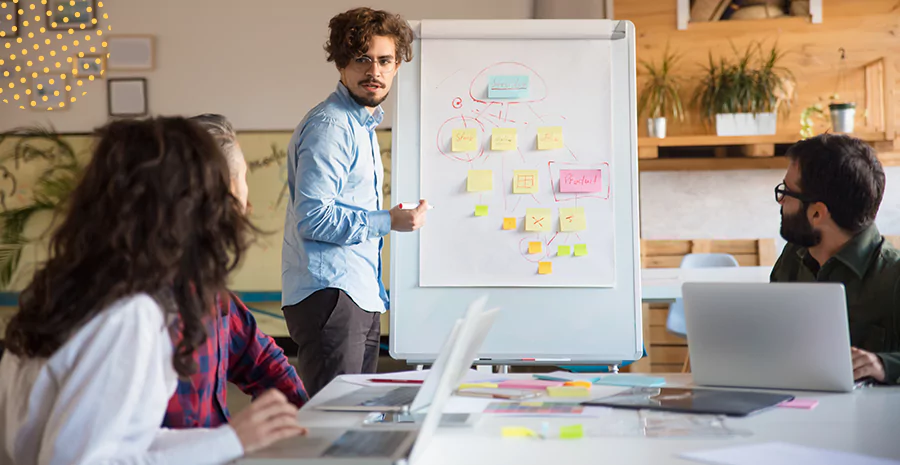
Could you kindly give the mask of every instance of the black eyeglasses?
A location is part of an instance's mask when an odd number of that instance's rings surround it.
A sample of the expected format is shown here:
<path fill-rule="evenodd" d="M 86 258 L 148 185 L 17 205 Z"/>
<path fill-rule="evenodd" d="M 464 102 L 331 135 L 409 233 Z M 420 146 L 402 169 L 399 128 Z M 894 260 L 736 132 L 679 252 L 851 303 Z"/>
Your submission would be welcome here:
<path fill-rule="evenodd" d="M 776 202 L 781 203 L 785 196 L 796 198 L 802 202 L 807 203 L 812 203 L 816 202 L 812 199 L 803 195 L 803 194 L 792 191 L 787 188 L 786 184 L 783 182 L 778 185 L 774 188 Z"/>

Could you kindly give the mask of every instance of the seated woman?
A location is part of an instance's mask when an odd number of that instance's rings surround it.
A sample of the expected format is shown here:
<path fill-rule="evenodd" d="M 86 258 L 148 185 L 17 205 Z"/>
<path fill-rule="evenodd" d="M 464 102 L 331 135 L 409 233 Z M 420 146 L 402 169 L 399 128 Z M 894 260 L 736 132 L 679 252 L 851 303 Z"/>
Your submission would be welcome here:
<path fill-rule="evenodd" d="M 278 391 L 267 391 L 227 425 L 212 429 L 168 430 L 159 428 L 178 379 L 196 371 L 193 354 L 205 339 L 204 320 L 214 307 L 215 295 L 225 291 L 226 279 L 245 252 L 253 229 L 231 191 L 227 164 L 212 136 L 196 124 L 179 117 L 114 122 L 99 130 L 99 140 L 81 182 L 71 196 L 67 215 L 51 239 L 51 256 L 21 295 L 20 309 L 6 328 L 6 351 L 0 363 L 0 464 L 168 463 L 221 464 L 284 438 L 305 432 L 296 422 L 297 409 Z"/>

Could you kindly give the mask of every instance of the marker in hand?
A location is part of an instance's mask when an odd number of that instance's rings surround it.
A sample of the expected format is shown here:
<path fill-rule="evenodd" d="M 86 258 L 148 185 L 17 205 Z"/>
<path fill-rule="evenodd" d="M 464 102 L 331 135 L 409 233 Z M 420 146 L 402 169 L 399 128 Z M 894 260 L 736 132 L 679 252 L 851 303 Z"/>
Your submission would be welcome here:
<path fill-rule="evenodd" d="M 415 203 L 401 202 L 399 206 L 401 210 L 411 210 L 416 209 L 419 205 L 419 203 Z M 434 207 L 433 205 L 429 204 L 427 208 L 429 210 L 433 209 Z"/>

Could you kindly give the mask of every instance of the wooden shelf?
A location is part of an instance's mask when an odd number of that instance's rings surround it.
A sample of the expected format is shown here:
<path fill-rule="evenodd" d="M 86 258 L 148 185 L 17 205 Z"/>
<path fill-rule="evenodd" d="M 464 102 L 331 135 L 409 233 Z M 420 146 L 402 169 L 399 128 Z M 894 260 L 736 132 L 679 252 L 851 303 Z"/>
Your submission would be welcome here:
<path fill-rule="evenodd" d="M 802 139 L 798 134 L 775 134 L 777 135 L 754 136 L 733 136 L 725 137 L 713 135 L 681 136 L 676 136 L 663 138 L 639 137 L 638 142 L 639 147 L 680 147 L 703 146 L 722 146 L 768 144 L 792 144 Z M 851 135 L 868 142 L 881 142 L 887 140 L 884 132 L 858 133 Z"/>
<path fill-rule="evenodd" d="M 639 159 L 639 168 L 640 172 L 661 171 L 710 171 L 733 170 L 762 169 L 786 169 L 789 163 L 786 157 L 781 156 L 777 157 L 740 157 L 718 158 L 667 158 Z"/>

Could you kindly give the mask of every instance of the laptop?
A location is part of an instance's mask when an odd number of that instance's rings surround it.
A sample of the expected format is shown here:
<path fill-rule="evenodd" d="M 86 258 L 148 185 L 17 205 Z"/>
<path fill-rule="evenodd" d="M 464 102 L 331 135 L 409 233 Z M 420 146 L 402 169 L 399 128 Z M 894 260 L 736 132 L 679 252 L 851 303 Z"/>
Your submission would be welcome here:
<path fill-rule="evenodd" d="M 848 392 L 854 389 L 854 384 L 845 291 L 840 283 L 684 283 L 683 288 L 686 326 L 693 380 L 696 385 L 754 388 Z"/>
<path fill-rule="evenodd" d="M 474 355 L 469 346 L 475 346 L 475 352 L 496 318 L 498 310 L 483 311 L 484 299 L 478 299 L 470 308 L 464 319 L 457 321 L 451 336 L 455 336 L 455 344 L 449 336 L 444 346 L 450 346 L 444 358 L 444 368 L 436 379 L 430 403 L 420 428 L 412 431 L 407 428 L 395 430 L 380 428 L 310 428 L 307 436 L 280 441 L 262 450 L 249 454 L 237 462 L 243 465 L 314 464 L 345 465 L 371 465 L 406 464 L 416 465 L 439 425 L 444 409 L 460 379 L 457 373 L 468 368 L 474 360 Z"/>
<path fill-rule="evenodd" d="M 421 412 L 430 405 L 439 380 L 445 370 L 448 359 L 453 348 L 463 343 L 459 339 L 459 326 L 453 328 L 444 343 L 421 386 L 387 387 L 364 387 L 347 394 L 316 405 L 316 409 L 330 411 L 381 412 Z M 467 346 L 463 344 L 464 356 L 473 359 L 487 335 L 490 325 L 472 328 L 473 336 Z M 472 324 L 477 316 L 484 313 L 487 297 L 481 297 L 471 304 L 463 320 Z M 468 364 L 452 374 L 456 377 L 456 386 L 461 382 L 469 368 Z"/>

